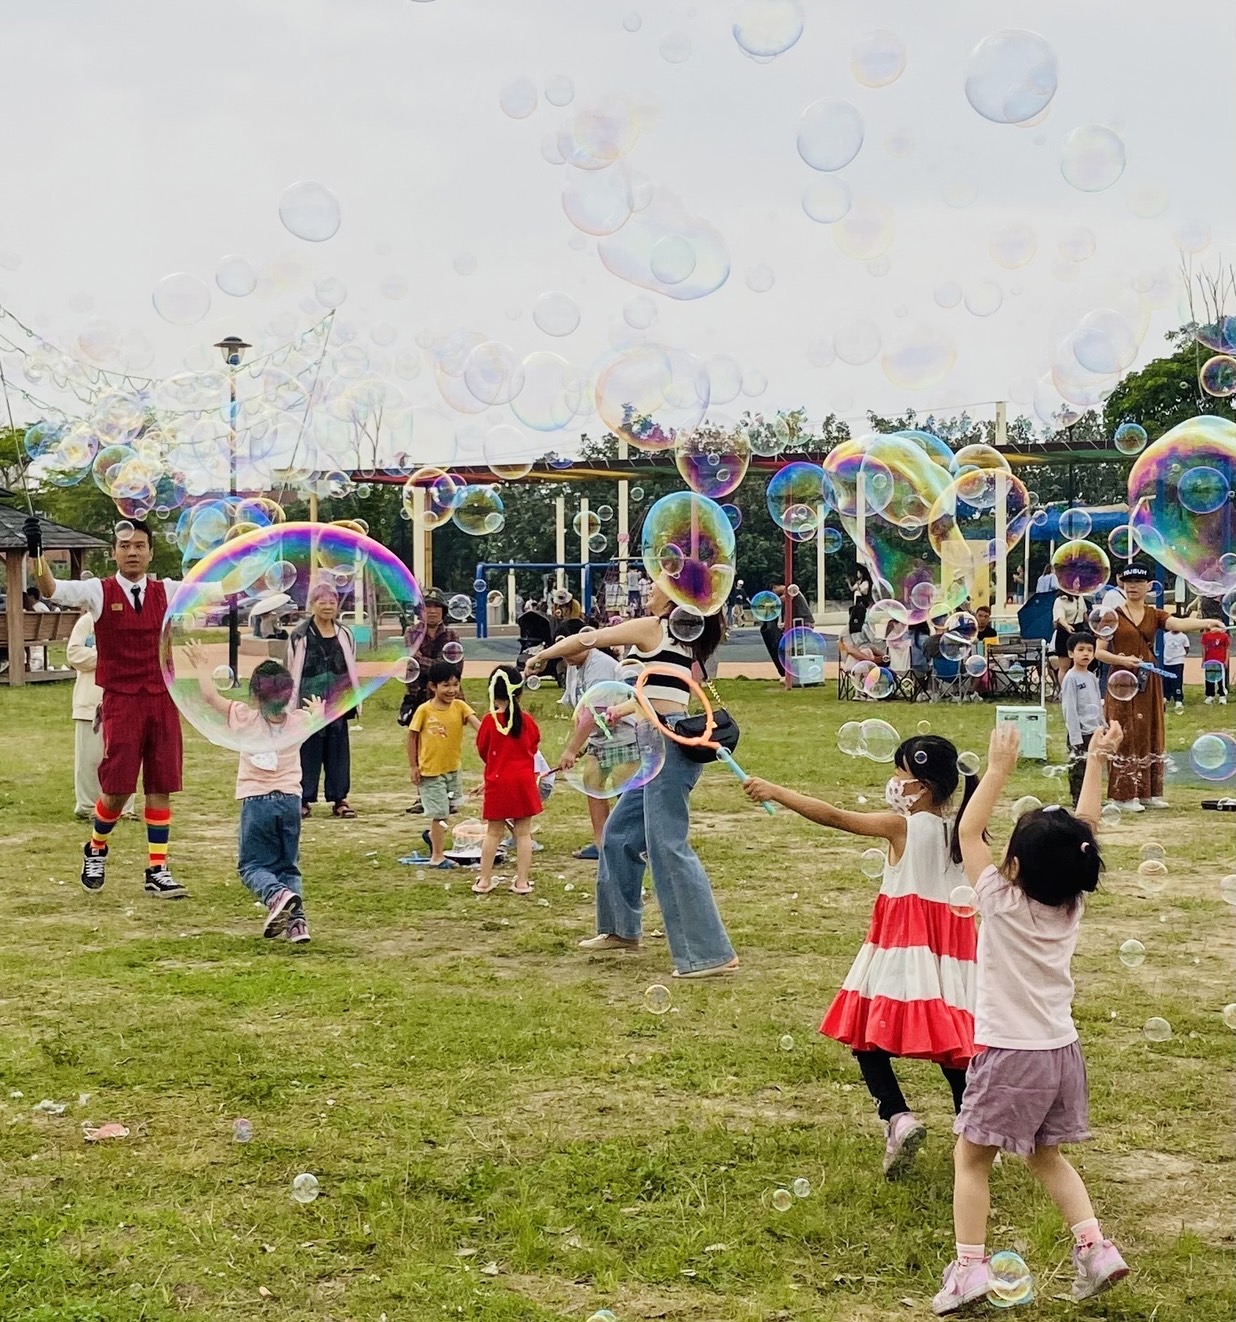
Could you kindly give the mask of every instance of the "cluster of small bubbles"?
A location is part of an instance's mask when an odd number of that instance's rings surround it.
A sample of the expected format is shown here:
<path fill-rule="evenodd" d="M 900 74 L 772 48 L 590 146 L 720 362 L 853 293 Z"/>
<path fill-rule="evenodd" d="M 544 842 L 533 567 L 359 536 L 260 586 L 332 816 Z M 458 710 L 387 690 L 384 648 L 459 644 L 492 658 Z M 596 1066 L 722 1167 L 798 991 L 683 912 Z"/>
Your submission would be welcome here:
<path fill-rule="evenodd" d="M 978 899 L 976 890 L 968 884 L 963 884 L 955 887 L 951 890 L 948 899 L 948 907 L 955 916 L 963 918 L 972 918 L 978 913 Z"/>
<path fill-rule="evenodd" d="M 1034 1299 L 1033 1278 L 1028 1266 L 1018 1253 L 1008 1250 L 993 1253 L 988 1264 L 989 1279 L 987 1300 L 996 1308 L 1009 1308 L 1030 1303 Z"/>

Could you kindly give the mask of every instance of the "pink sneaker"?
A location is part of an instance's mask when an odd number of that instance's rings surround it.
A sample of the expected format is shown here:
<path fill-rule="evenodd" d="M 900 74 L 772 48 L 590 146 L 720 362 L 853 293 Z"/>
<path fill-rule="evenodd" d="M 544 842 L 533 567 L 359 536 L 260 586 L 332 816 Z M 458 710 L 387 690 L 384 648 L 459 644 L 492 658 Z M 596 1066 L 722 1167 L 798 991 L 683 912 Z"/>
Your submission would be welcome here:
<path fill-rule="evenodd" d="M 932 1308 L 936 1316 L 951 1314 L 976 1301 L 987 1299 L 990 1283 L 990 1275 L 988 1259 L 962 1267 L 956 1260 L 945 1269 L 941 1290 L 933 1297 Z"/>
<path fill-rule="evenodd" d="M 1076 1245 L 1073 1250 L 1073 1259 L 1077 1274 L 1071 1288 L 1073 1301 L 1081 1301 L 1097 1295 L 1105 1291 L 1128 1275 L 1130 1269 L 1111 1240 L 1105 1239 L 1098 1244 L 1087 1247 Z"/>
<path fill-rule="evenodd" d="M 886 1147 L 883 1162 L 884 1175 L 890 1180 L 898 1179 L 907 1172 L 926 1137 L 926 1129 L 911 1112 L 903 1112 L 893 1117 L 886 1127 Z"/>

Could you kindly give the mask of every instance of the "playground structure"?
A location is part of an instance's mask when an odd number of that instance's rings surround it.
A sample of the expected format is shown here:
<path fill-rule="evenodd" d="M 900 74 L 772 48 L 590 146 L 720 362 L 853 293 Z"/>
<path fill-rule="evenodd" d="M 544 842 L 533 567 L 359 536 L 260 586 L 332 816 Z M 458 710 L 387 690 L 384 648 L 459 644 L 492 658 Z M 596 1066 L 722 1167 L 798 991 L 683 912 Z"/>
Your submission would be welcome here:
<path fill-rule="evenodd" d="M 539 572 L 554 571 L 558 588 L 564 587 L 567 573 L 579 573 L 581 578 L 581 603 L 585 618 L 592 612 L 594 575 L 599 571 L 603 575 L 617 566 L 623 574 L 627 561 L 599 560 L 569 563 L 557 562 L 478 562 L 475 572 L 475 582 L 482 582 L 490 572 L 506 572 L 507 577 L 505 597 L 509 620 L 514 621 L 516 617 L 516 590 L 515 575 L 517 571 Z M 490 590 L 487 583 L 485 589 L 475 589 L 475 605 L 476 637 L 484 639 L 489 635 L 488 610 Z"/>

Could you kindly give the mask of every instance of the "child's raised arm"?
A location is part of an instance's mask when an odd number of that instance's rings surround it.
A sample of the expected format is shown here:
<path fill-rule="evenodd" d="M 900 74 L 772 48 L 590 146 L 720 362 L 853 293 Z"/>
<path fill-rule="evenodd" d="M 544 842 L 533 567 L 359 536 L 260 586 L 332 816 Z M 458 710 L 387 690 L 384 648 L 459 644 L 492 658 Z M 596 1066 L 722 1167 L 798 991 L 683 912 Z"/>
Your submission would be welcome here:
<path fill-rule="evenodd" d="M 194 672 L 202 698 L 212 708 L 226 718 L 232 705 L 232 699 L 226 698 L 216 690 L 212 679 L 206 672 L 206 658 L 201 646 L 196 640 L 191 640 L 182 646 L 181 651 L 185 661 Z"/>
<path fill-rule="evenodd" d="M 769 801 L 780 804 L 806 819 L 823 826 L 861 836 L 883 838 L 893 843 L 899 849 L 904 843 L 906 831 L 904 816 L 893 812 L 854 812 L 841 809 L 827 802 L 810 797 L 756 777 L 748 777 L 743 783 L 744 792 L 757 804 Z"/>
<path fill-rule="evenodd" d="M 1020 732 L 1013 724 L 997 724 L 990 735 L 987 770 L 957 823 L 956 829 L 967 877 L 973 885 L 992 862 L 991 851 L 984 837 L 1002 790 L 1016 767 L 1020 745 Z"/>

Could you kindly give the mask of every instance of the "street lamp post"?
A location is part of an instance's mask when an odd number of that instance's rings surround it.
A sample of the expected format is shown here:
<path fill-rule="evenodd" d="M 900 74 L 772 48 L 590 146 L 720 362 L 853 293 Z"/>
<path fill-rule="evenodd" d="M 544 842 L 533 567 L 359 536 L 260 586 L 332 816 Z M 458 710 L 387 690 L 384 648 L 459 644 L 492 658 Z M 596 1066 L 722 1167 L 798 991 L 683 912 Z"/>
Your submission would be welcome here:
<path fill-rule="evenodd" d="M 214 345 L 219 351 L 228 370 L 230 403 L 228 418 L 230 433 L 229 462 L 229 494 L 233 499 L 237 493 L 237 403 L 236 372 L 242 361 L 246 351 L 253 347 L 236 336 L 229 336 Z M 233 677 L 237 676 L 239 655 L 239 623 L 236 599 L 231 597 L 228 614 L 228 665 Z"/>

